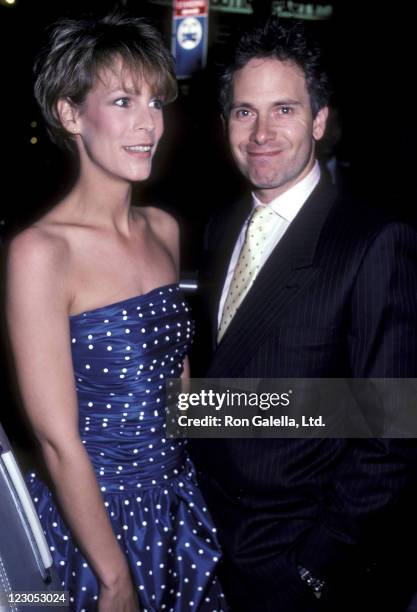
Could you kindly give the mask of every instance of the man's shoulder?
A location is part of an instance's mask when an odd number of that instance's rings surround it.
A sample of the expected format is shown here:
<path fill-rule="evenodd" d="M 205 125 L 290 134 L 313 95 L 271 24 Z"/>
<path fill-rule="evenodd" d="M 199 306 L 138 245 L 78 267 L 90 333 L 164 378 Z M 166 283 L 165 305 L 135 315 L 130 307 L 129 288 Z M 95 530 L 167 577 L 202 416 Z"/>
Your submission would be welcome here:
<path fill-rule="evenodd" d="M 350 240 L 356 242 L 369 239 L 382 233 L 392 232 L 397 233 L 416 233 L 415 229 L 408 219 L 397 211 L 394 202 L 390 208 L 379 200 L 373 200 L 368 197 L 363 197 L 354 193 L 349 192 L 345 193 L 337 193 L 328 218 L 327 230 L 331 232 L 337 227 L 346 240 Z"/>
<path fill-rule="evenodd" d="M 329 191 L 318 188 L 311 196 L 314 200 L 313 205 L 316 211 L 324 211 L 324 219 L 317 237 L 316 260 L 321 265 L 339 266 L 344 261 L 352 270 L 359 265 L 369 252 L 384 252 L 408 249 L 412 251 L 417 248 L 417 231 L 393 207 L 384 206 L 380 199 L 352 192 L 333 190 L 333 194 L 329 196 Z M 305 227 L 308 214 L 307 212 L 303 222 Z M 323 193 L 323 209 L 321 197 Z M 324 201 L 327 196 L 327 205 Z M 310 210 L 310 221 L 312 216 Z"/>

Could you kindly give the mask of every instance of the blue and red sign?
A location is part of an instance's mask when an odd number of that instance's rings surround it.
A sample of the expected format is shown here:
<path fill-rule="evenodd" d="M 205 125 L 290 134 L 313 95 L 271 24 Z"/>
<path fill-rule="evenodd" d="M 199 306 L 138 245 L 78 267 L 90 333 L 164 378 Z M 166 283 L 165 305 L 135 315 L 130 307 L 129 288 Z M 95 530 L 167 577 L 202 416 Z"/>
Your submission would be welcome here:
<path fill-rule="evenodd" d="M 175 0 L 174 5 L 173 30 L 172 43 L 172 51 L 176 61 L 176 72 L 178 78 L 187 78 L 205 67 L 207 52 L 208 24 L 208 10 L 209 0 Z"/>

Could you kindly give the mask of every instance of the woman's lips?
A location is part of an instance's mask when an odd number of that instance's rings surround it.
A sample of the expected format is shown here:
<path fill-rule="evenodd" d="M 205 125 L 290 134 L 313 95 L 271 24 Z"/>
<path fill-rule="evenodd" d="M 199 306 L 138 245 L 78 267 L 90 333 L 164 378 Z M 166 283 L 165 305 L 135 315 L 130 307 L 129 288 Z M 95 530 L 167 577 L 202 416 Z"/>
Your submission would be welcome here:
<path fill-rule="evenodd" d="M 138 144 L 136 145 L 124 146 L 123 149 L 127 152 L 132 155 L 144 157 L 146 157 L 150 156 L 152 151 L 153 145 L 151 144 Z"/>

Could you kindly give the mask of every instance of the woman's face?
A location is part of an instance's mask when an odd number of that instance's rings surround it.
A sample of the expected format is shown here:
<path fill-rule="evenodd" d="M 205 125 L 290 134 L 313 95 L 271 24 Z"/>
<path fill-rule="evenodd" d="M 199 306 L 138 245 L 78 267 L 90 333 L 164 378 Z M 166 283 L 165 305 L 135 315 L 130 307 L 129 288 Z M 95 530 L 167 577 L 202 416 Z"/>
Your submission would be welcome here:
<path fill-rule="evenodd" d="M 80 154 L 82 170 L 91 167 L 119 180 L 126 181 L 141 181 L 147 179 L 151 173 L 152 160 L 163 131 L 163 102 L 152 90 L 144 78 L 139 79 L 123 69 L 122 60 L 116 60 L 112 68 L 104 69 L 98 74 L 93 86 L 77 114 L 76 127 L 78 135 L 76 139 Z"/>

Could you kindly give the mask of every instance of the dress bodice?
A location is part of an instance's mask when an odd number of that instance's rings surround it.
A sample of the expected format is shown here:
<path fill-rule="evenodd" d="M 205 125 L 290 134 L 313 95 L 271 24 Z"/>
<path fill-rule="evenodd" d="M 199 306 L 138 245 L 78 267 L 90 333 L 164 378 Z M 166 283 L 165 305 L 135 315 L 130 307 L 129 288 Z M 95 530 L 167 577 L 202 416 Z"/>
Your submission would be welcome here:
<path fill-rule="evenodd" d="M 80 435 L 96 474 L 104 504 L 114 533 L 127 559 L 142 609 L 146 612 L 173 611 L 208 612 L 225 610 L 224 597 L 216 577 L 217 565 L 221 554 L 214 527 L 196 482 L 194 467 L 186 452 L 184 440 L 165 438 L 165 379 L 179 377 L 192 335 L 192 324 L 187 306 L 177 285 L 166 285 L 144 294 L 70 317 L 71 345 L 76 389 L 78 398 Z M 60 513 L 52 493 L 35 474 L 29 474 L 28 484 L 64 590 L 69 591 L 70 609 L 76 612 L 96 612 L 99 593 L 99 582 Z"/>
<path fill-rule="evenodd" d="M 157 288 L 145 294 L 81 313 L 70 317 L 71 346 L 75 379 L 79 408 L 79 426 L 81 438 L 92 460 L 102 491 L 118 489 L 122 490 L 158 484 L 175 476 L 181 463 L 183 444 L 180 440 L 166 440 L 165 435 L 165 378 L 179 378 L 182 372 L 184 359 L 190 346 L 192 335 L 192 323 L 187 305 L 177 285 L 172 284 Z"/>

